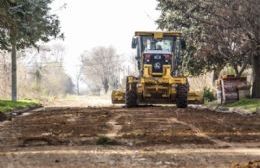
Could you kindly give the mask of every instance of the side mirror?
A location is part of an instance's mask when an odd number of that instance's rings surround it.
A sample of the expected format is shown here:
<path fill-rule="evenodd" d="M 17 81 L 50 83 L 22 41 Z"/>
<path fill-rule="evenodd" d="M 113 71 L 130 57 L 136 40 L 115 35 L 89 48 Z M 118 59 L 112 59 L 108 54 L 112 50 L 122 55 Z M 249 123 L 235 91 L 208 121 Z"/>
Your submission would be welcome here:
<path fill-rule="evenodd" d="M 186 41 L 183 39 L 180 40 L 181 47 L 184 51 L 186 48 Z"/>
<path fill-rule="evenodd" d="M 132 40 L 132 47 L 134 50 L 137 46 L 137 38 L 133 37 Z"/>

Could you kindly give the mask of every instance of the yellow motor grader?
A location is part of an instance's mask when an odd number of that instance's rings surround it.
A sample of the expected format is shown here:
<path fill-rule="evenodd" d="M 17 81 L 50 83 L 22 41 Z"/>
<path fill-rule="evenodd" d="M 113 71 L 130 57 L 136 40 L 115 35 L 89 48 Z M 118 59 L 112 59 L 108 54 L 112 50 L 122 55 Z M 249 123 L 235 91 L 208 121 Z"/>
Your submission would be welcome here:
<path fill-rule="evenodd" d="M 112 91 L 112 104 L 124 104 L 128 107 L 134 107 L 140 104 L 175 104 L 179 108 L 186 108 L 189 103 L 199 103 L 203 102 L 203 96 L 194 92 L 189 92 L 189 86 L 188 79 L 180 73 L 181 50 L 185 49 L 186 45 L 180 32 L 135 32 L 132 42 L 132 48 L 137 50 L 137 54 L 136 59 L 138 64 L 139 76 L 128 76 L 126 79 L 126 86 L 125 91 Z"/>

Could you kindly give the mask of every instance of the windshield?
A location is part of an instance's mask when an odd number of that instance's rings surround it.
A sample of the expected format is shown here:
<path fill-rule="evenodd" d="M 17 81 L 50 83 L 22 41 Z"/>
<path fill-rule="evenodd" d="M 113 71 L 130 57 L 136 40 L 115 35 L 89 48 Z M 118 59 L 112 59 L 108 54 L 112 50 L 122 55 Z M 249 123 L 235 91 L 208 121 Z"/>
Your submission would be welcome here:
<path fill-rule="evenodd" d="M 163 39 L 155 39 L 152 37 L 148 36 L 146 37 L 142 37 L 142 45 L 143 49 L 142 49 L 143 51 L 156 50 L 171 52 L 173 51 L 173 38 L 167 37 L 166 37 Z"/>

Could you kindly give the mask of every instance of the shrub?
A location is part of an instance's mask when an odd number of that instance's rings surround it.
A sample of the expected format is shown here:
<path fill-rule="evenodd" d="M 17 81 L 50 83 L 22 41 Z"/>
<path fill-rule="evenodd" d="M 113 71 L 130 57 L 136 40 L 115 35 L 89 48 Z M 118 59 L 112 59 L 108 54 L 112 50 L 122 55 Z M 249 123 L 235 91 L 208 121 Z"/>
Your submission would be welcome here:
<path fill-rule="evenodd" d="M 204 92 L 203 96 L 205 101 L 207 102 L 211 102 L 211 101 L 215 100 L 215 98 L 214 94 L 212 90 L 208 88 L 204 88 Z"/>

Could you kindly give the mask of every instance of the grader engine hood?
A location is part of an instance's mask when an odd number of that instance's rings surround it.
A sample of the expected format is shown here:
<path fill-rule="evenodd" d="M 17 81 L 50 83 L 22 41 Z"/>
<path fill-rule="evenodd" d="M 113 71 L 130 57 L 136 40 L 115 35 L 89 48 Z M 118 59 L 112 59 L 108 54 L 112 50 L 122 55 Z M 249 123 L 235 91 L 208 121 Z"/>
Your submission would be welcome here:
<path fill-rule="evenodd" d="M 149 69 L 149 75 L 156 76 L 160 75 L 161 76 L 163 75 L 164 71 L 164 66 L 170 66 L 171 68 L 172 54 L 171 52 L 165 52 L 153 50 L 152 51 L 146 52 L 143 53 L 144 69 L 147 68 Z"/>

